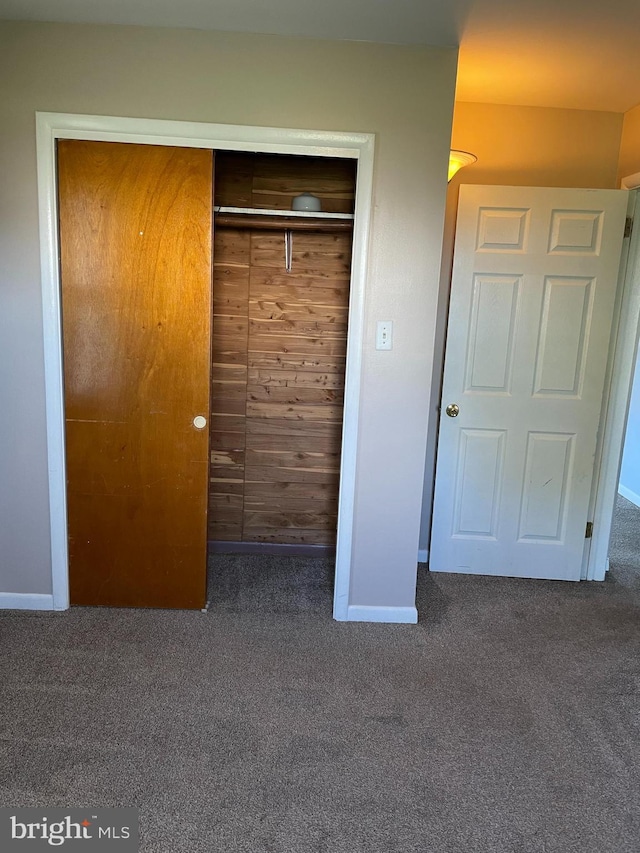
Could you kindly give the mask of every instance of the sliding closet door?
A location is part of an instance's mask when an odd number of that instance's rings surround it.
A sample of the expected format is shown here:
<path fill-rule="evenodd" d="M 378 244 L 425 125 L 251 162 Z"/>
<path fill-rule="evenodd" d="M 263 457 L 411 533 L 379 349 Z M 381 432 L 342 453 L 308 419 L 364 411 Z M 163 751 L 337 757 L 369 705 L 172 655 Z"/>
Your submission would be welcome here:
<path fill-rule="evenodd" d="M 58 158 L 70 569 L 71 604 L 153 607 L 202 608 L 206 599 L 206 525 L 209 445 L 208 432 L 211 310 L 212 152 L 207 150 L 66 140 L 59 143 Z"/>

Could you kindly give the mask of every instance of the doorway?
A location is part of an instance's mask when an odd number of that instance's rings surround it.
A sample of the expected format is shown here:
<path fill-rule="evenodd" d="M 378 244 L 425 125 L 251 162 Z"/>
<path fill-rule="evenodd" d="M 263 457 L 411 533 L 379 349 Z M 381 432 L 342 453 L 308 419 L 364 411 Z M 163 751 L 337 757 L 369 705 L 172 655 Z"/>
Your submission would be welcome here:
<path fill-rule="evenodd" d="M 335 547 L 351 260 L 351 245 L 356 176 L 354 160 L 220 152 L 215 159 L 215 210 L 213 277 L 212 413 L 209 539 L 217 550 L 322 554 Z M 301 206 L 315 205 L 321 211 L 299 211 L 300 216 L 289 215 L 297 200 Z"/>
<path fill-rule="evenodd" d="M 60 140 L 57 148 L 63 313 L 71 603 L 109 606 L 204 607 L 204 510 L 208 496 L 208 536 L 219 551 L 271 552 L 274 546 L 291 554 L 335 547 L 355 185 L 354 160 L 243 153 L 79 140 Z M 205 473 L 210 445 L 209 478 Z"/>
<path fill-rule="evenodd" d="M 209 496 L 209 601 L 212 606 L 263 607 L 267 601 L 291 608 L 314 601 L 317 608 L 326 608 L 335 549 L 349 299 L 356 164 L 354 160 L 221 151 L 215 155 L 215 208 L 213 270 L 213 309 L 211 457 Z"/>
<path fill-rule="evenodd" d="M 582 579 L 603 581 L 609 566 L 609 556 L 613 519 L 618 491 L 628 411 L 632 392 L 640 326 L 640 230 L 637 226 L 637 182 L 629 183 L 623 180 L 622 187 L 630 190 L 628 197 L 626 227 L 620 265 L 616 314 L 610 346 L 608 372 L 601 427 L 601 438 L 596 465 L 596 485 L 592 496 L 593 514 L 593 535 Z"/>
<path fill-rule="evenodd" d="M 251 151 L 325 157 L 344 157 L 358 162 L 348 335 L 346 354 L 344 420 L 341 445 L 340 496 L 337 518 L 336 562 L 334 594 L 334 619 L 347 619 L 355 481 L 366 259 L 371 203 L 373 160 L 373 135 L 281 130 L 172 122 L 47 114 L 38 114 L 38 152 L 43 280 L 43 297 L 47 375 L 46 379 L 49 451 L 54 609 L 68 608 L 67 527 L 64 445 L 64 415 L 62 385 L 62 334 L 59 277 L 56 260 L 58 253 L 55 165 L 55 144 L 58 139 L 69 138 L 168 145 L 219 150 Z"/>
<path fill-rule="evenodd" d="M 623 444 L 617 493 L 615 499 L 608 554 L 608 570 L 612 579 L 630 589 L 640 589 L 640 372 L 636 356 Z"/>

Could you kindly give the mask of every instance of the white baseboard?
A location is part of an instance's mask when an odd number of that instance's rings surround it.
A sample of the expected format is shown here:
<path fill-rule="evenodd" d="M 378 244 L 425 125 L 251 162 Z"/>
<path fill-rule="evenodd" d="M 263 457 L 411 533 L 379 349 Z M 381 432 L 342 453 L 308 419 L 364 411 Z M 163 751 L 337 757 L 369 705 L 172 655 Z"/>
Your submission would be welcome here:
<path fill-rule="evenodd" d="M 640 508 L 640 495 L 629 489 L 621 484 L 618 484 L 618 490 L 619 494 Z"/>
<path fill-rule="evenodd" d="M 406 623 L 415 624 L 418 620 L 416 607 L 369 606 L 359 605 L 352 605 L 348 607 L 347 617 L 347 621 L 371 622 L 386 623 Z"/>
<path fill-rule="evenodd" d="M 54 610 L 54 606 L 53 595 L 39 594 L 13 593 L 0 593 L 0 609 L 33 610 Z"/>
<path fill-rule="evenodd" d="M 418 554 L 417 563 L 428 563 L 428 557 L 429 553 L 428 549 L 418 549 Z"/>

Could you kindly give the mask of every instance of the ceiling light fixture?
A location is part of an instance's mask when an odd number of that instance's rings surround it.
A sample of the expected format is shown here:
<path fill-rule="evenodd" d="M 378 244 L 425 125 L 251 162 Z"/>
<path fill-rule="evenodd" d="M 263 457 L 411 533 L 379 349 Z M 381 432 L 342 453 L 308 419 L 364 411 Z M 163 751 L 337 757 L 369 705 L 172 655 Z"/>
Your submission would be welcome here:
<path fill-rule="evenodd" d="M 473 154 L 464 151 L 451 149 L 450 152 L 448 172 L 448 182 L 450 182 L 454 176 L 460 169 L 477 161 L 477 157 Z"/>

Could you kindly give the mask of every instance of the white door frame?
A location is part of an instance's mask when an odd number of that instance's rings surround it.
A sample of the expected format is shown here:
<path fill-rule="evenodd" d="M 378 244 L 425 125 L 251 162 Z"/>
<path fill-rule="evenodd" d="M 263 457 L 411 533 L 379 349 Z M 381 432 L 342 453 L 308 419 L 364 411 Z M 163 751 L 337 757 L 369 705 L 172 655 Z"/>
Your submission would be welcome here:
<path fill-rule="evenodd" d="M 76 139 L 327 157 L 351 158 L 358 160 L 346 365 L 335 572 L 334 619 L 348 620 L 356 476 L 367 261 L 372 203 L 374 134 L 285 129 L 146 119 L 37 112 L 36 117 L 38 190 L 44 346 L 48 466 L 50 510 L 53 610 L 66 610 L 69 605 L 64 406 L 61 299 L 59 261 L 56 163 L 56 140 Z"/>
<path fill-rule="evenodd" d="M 608 375 L 609 379 L 603 400 L 603 427 L 601 451 L 596 467 L 593 500 L 593 534 L 583 574 L 585 580 L 603 581 L 608 567 L 608 555 L 613 515 L 618 487 L 620 468 L 640 330 L 640 221 L 636 221 L 630 240 L 624 241 L 619 280 L 618 309 L 612 333 Z M 640 211 L 638 201 L 640 190 L 636 189 L 630 195 L 628 213 L 631 217 Z M 622 181 L 622 187 L 631 190 L 640 186 L 640 172 Z"/>

